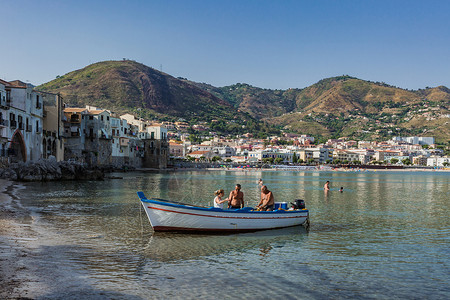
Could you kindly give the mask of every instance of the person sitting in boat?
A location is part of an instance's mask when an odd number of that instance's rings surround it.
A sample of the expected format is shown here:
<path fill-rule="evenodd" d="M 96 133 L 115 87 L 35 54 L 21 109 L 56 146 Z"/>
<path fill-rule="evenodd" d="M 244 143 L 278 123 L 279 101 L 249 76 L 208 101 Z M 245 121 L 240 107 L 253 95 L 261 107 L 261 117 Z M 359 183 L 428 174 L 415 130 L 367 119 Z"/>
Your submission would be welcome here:
<path fill-rule="evenodd" d="M 229 201 L 229 198 L 222 200 L 223 195 L 224 197 L 224 191 L 223 189 L 219 189 L 213 194 L 217 197 L 214 198 L 214 207 L 217 208 L 223 209 L 223 203 Z"/>
<path fill-rule="evenodd" d="M 229 199 L 228 208 L 235 208 L 233 209 L 239 208 L 243 208 L 244 206 L 244 195 L 242 191 L 241 190 L 241 185 L 237 183 L 234 190 L 230 192 L 230 194 L 228 198 Z"/>
<path fill-rule="evenodd" d="M 263 185 L 261 189 L 261 199 L 259 203 L 256 207 L 258 210 L 265 211 L 272 211 L 274 207 L 274 198 L 273 193 L 269 190 L 268 190 L 267 186 Z"/>

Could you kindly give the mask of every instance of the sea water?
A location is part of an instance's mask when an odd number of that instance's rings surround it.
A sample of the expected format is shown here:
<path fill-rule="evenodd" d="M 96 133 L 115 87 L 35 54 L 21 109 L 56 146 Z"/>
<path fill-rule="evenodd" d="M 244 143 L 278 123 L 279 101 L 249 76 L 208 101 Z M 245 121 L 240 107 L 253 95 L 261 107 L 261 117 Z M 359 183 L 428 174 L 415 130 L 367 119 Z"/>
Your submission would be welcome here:
<path fill-rule="evenodd" d="M 108 179 L 98 182 L 63 182 L 31 183 L 18 193 L 23 206 L 31 212 L 34 221 L 31 226 L 39 235 L 39 239 L 32 242 L 35 248 L 33 256 L 26 259 L 37 266 L 31 270 L 35 280 L 28 284 L 27 296 L 47 298 L 76 299 L 84 298 L 107 299 L 328 299 L 356 298 L 373 299 L 450 299 L 450 223 L 449 219 L 450 197 L 450 172 L 398 172 L 252 171 L 179 171 L 175 172 L 136 173 L 113 174 L 123 179 Z M 237 183 L 241 184 L 246 206 L 254 206 L 259 202 L 260 192 L 257 181 L 261 177 L 277 201 L 284 203 L 303 198 L 310 212 L 311 224 L 309 231 L 302 226 L 244 234 L 214 235 L 166 233 L 154 233 L 136 195 L 136 191 L 143 191 L 147 196 L 207 206 L 213 205 L 214 191 L 224 188 L 227 196 Z M 325 193 L 323 186 L 326 181 L 331 181 L 331 190 Z"/>

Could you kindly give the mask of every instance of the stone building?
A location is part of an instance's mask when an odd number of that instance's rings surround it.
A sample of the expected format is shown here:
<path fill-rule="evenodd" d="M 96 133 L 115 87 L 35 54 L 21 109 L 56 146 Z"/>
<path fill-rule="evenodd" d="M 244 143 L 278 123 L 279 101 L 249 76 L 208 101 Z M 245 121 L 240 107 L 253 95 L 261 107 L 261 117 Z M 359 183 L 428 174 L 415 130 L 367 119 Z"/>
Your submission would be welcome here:
<path fill-rule="evenodd" d="M 167 129 L 163 126 L 150 124 L 146 121 L 141 119 L 135 119 L 134 116 L 128 114 L 120 117 L 110 111 L 88 106 L 85 108 L 65 108 L 64 113 L 66 119 L 65 124 L 66 148 L 65 155 L 65 159 L 72 159 L 85 162 L 91 165 L 112 165 L 118 167 L 125 165 L 130 165 L 135 167 L 158 168 L 166 168 L 169 154 L 167 139 Z"/>
<path fill-rule="evenodd" d="M 44 106 L 43 123 L 43 138 L 42 142 L 43 154 L 43 158 L 48 158 L 51 156 L 55 157 L 57 161 L 64 160 L 64 125 L 63 121 L 65 117 L 63 113 L 63 104 L 61 96 L 58 94 L 44 92 L 40 92 L 42 96 Z"/>
<path fill-rule="evenodd" d="M 43 107 L 42 98 L 40 92 L 36 91 L 31 84 L 27 84 L 18 80 L 9 82 L 0 79 L 0 155 L 5 160 L 12 162 L 36 160 L 42 157 L 42 143 Z"/>

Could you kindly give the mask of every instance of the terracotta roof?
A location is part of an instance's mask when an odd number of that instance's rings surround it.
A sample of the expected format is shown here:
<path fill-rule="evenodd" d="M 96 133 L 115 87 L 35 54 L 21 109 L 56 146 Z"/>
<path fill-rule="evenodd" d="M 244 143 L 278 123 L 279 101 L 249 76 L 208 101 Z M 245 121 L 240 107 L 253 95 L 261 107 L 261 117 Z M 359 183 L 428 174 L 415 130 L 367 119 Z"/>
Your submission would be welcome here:
<path fill-rule="evenodd" d="M 97 115 L 102 113 L 106 111 L 107 110 L 89 110 L 89 112 L 88 110 L 89 114 Z"/>
<path fill-rule="evenodd" d="M 83 112 L 88 110 L 85 108 L 66 108 L 65 107 L 64 112 Z"/>
<path fill-rule="evenodd" d="M 2 84 L 6 86 L 9 86 L 10 84 L 10 83 L 4 80 L 0 79 L 0 84 Z"/>
<path fill-rule="evenodd" d="M 209 152 L 210 151 L 196 151 L 189 153 L 189 155 L 190 155 L 205 154 Z"/>

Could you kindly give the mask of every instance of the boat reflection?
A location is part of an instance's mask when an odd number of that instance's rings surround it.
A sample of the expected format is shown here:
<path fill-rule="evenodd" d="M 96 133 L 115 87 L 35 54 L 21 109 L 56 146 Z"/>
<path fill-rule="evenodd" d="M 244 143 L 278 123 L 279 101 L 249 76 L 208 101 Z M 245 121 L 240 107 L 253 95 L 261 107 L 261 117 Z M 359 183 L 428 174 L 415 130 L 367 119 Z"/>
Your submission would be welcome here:
<path fill-rule="evenodd" d="M 256 232 L 225 235 L 206 235 L 178 233 L 153 233 L 143 251 L 143 255 L 150 259 L 160 261 L 188 260 L 198 258 L 204 256 L 214 256 L 227 253 L 250 251 L 257 248 L 261 253 L 260 255 L 267 255 L 273 247 L 280 247 L 286 243 L 297 242 L 302 242 L 307 236 L 308 230 L 301 225 L 287 228 L 261 231 Z"/>

